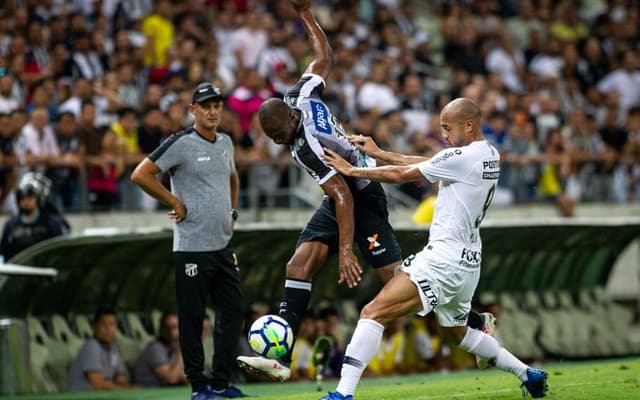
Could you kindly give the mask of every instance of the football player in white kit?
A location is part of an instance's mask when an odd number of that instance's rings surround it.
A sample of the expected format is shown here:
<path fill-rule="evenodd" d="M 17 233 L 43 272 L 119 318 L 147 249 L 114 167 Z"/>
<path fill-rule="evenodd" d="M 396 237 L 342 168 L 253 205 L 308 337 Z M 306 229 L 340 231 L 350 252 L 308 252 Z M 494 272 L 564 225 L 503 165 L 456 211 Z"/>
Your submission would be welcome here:
<path fill-rule="evenodd" d="M 523 382 L 523 387 L 535 398 L 544 397 L 547 389 L 545 371 L 530 368 L 505 349 L 491 336 L 466 326 L 472 298 L 479 279 L 482 250 L 479 227 L 492 200 L 500 171 L 500 154 L 484 137 L 480 129 L 481 112 L 474 102 L 465 98 L 457 98 L 443 108 L 440 115 L 441 134 L 450 146 L 430 158 L 404 155 L 383 151 L 368 137 L 356 136 L 349 138 L 358 148 L 373 157 L 392 165 L 372 168 L 355 167 L 329 149 L 325 149 L 325 160 L 344 175 L 383 182 L 395 183 L 426 179 L 432 182 L 439 182 L 439 190 L 427 245 L 418 253 L 405 259 L 399 272 L 386 284 L 375 298 L 362 309 L 357 326 L 346 352 L 339 384 L 335 392 L 331 392 L 321 400 L 352 399 L 362 373 L 378 350 L 385 325 L 391 321 L 410 312 L 417 312 L 422 315 L 435 311 L 442 337 L 458 344 L 464 350 L 487 360 L 500 369 L 511 372 Z"/>

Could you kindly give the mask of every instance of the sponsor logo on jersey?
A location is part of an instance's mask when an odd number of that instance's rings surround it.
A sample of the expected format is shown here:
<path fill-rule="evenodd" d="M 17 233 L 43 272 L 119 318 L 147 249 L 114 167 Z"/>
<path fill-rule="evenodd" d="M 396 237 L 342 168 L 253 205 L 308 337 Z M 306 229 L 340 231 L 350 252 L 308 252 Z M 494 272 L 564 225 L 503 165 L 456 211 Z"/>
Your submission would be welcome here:
<path fill-rule="evenodd" d="M 487 161 L 483 161 L 483 169 L 498 169 L 500 165 L 499 160 L 491 160 Z"/>
<path fill-rule="evenodd" d="M 380 246 L 380 244 L 377 240 L 379 236 L 379 234 L 378 233 L 374 233 L 373 235 L 367 238 L 367 239 L 369 242 L 369 250 L 373 250 L 375 248 Z"/>
<path fill-rule="evenodd" d="M 499 178 L 499 171 L 486 172 L 486 171 L 482 173 L 482 179 L 493 180 L 495 180 Z"/>
<path fill-rule="evenodd" d="M 194 263 L 186 263 L 185 266 L 185 274 L 190 277 L 195 277 L 198 273 L 198 265 Z"/>
<path fill-rule="evenodd" d="M 332 130 L 330 122 L 330 114 L 326 106 L 322 103 L 314 101 L 310 101 L 311 108 L 312 112 L 314 125 L 316 130 L 321 133 L 327 134 L 331 134 Z"/>
<path fill-rule="evenodd" d="M 431 160 L 431 165 L 435 165 L 443 161 L 445 161 L 456 154 L 460 154 L 463 152 L 458 153 L 459 150 L 455 151 L 457 152 L 451 151 L 445 153 L 436 158 Z"/>
<path fill-rule="evenodd" d="M 197 161 L 200 162 L 208 161 L 210 160 L 210 156 L 199 156 L 198 158 L 197 156 Z"/>
<path fill-rule="evenodd" d="M 480 266 L 481 260 L 481 251 L 476 251 L 465 248 L 462 251 L 459 262 L 459 265 L 468 268 L 476 268 Z"/>
<path fill-rule="evenodd" d="M 419 286 L 424 295 L 427 299 L 429 304 L 433 307 L 434 307 L 438 304 L 438 300 L 433 290 L 427 282 L 426 280 L 419 280 L 418 283 Z"/>
<path fill-rule="evenodd" d="M 482 175 L 482 179 L 491 180 L 495 180 L 499 178 L 499 172 L 500 164 L 499 160 L 486 160 L 488 161 L 483 161 L 482 166 L 483 170 L 492 170 L 490 171 L 483 171 Z"/>
<path fill-rule="evenodd" d="M 385 247 L 379 248 L 381 245 L 377 240 L 380 234 L 376 233 L 366 239 L 369 241 L 369 245 L 368 249 L 370 250 L 372 255 L 376 256 L 382 254 L 388 250 Z"/>

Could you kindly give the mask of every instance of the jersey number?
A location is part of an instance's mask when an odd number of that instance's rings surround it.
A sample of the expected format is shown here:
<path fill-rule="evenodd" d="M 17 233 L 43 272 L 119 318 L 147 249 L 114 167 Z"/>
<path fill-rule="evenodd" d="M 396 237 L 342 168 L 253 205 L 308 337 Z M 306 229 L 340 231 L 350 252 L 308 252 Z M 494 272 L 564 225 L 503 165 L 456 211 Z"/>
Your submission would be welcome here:
<path fill-rule="evenodd" d="M 496 185 L 494 183 L 489 190 L 483 206 L 481 215 L 478 216 L 475 221 L 475 228 L 478 228 L 480 225 L 485 216 L 487 210 L 490 206 L 495 194 Z"/>

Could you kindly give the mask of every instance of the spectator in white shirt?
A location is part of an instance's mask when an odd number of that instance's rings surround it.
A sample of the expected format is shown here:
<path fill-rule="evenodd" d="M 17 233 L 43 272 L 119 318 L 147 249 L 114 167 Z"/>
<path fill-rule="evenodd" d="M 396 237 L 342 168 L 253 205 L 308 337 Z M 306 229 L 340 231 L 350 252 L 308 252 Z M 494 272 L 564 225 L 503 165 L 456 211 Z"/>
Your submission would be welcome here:
<path fill-rule="evenodd" d="M 363 84 L 359 91 L 357 98 L 357 102 L 359 109 L 367 111 L 373 111 L 377 114 L 383 114 L 399 108 L 399 102 L 392 88 L 386 83 L 388 80 L 388 70 L 386 64 L 382 61 L 377 61 L 372 65 L 370 74 L 371 78 Z"/>
<path fill-rule="evenodd" d="M 617 92 L 619 96 L 619 104 L 621 108 L 625 112 L 635 106 L 640 106 L 640 72 L 638 69 L 638 60 L 634 50 L 627 50 L 619 56 L 620 67 L 606 75 L 598 84 L 598 88 L 601 92 L 606 93 L 613 91 Z"/>
<path fill-rule="evenodd" d="M 256 11 L 249 11 L 246 15 L 246 24 L 232 35 L 231 40 L 231 49 L 235 55 L 239 66 L 246 68 L 255 68 L 259 54 L 268 46 L 268 38 L 266 30 L 262 28 L 260 17 Z"/>
<path fill-rule="evenodd" d="M 16 152 L 23 165 L 23 169 L 21 175 L 25 173 L 29 170 L 42 173 L 45 173 L 48 167 L 55 166 L 59 157 L 60 153 L 58 145 L 53 128 L 49 124 L 49 118 L 47 110 L 42 107 L 37 107 L 30 113 L 29 122 L 23 128 L 18 140 L 16 147 Z"/>
<path fill-rule="evenodd" d="M 525 57 L 521 50 L 514 46 L 511 36 L 507 33 L 502 33 L 499 39 L 499 46 L 491 50 L 488 54 L 486 60 L 486 67 L 489 72 L 495 72 L 499 74 L 505 86 L 510 90 L 519 94 L 523 89 L 522 78 L 524 71 Z"/>
<path fill-rule="evenodd" d="M 14 80 L 13 75 L 10 74 L 6 68 L 0 68 L 0 113 L 8 114 L 16 109 L 20 106 L 20 101 L 17 95 L 17 91 L 14 90 Z"/>

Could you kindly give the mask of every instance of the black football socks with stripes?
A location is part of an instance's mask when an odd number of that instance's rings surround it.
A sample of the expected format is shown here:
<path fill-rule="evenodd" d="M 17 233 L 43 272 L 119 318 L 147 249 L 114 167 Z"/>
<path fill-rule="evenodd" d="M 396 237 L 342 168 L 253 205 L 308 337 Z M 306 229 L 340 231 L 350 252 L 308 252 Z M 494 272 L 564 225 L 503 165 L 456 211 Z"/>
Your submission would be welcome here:
<path fill-rule="evenodd" d="M 311 288 L 312 286 L 311 282 L 288 278 L 285 282 L 284 296 L 280 304 L 279 315 L 289 323 L 294 335 L 294 341 L 291 348 L 292 349 L 302 320 L 305 316 L 310 299 Z M 291 357 L 292 351 L 290 351 L 278 360 L 288 366 L 291 362 Z"/>

